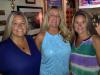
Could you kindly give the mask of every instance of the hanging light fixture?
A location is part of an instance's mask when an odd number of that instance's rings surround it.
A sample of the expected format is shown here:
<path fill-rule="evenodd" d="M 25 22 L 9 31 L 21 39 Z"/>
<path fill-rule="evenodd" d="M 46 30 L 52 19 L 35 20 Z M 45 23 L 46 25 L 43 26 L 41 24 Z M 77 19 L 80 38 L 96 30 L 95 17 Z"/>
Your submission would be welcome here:
<path fill-rule="evenodd" d="M 7 0 L 11 2 L 10 5 L 13 12 L 15 8 L 15 2 L 14 4 L 15 0 Z"/>

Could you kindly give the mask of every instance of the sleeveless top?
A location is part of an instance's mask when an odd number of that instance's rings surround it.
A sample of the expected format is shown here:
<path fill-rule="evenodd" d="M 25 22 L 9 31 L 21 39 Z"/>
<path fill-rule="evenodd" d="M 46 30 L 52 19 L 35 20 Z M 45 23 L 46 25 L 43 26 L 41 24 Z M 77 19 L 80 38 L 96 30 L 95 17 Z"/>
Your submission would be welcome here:
<path fill-rule="evenodd" d="M 42 55 L 41 64 L 40 71 L 40 75 L 68 75 L 69 69 L 69 57 L 71 52 L 71 48 L 69 43 L 67 40 L 66 44 L 63 40 L 62 36 L 60 34 L 52 35 L 50 33 L 46 32 L 45 35 L 44 39 L 42 43 L 41 50 Z"/>
<path fill-rule="evenodd" d="M 94 46 L 93 48 L 93 43 L 92 38 L 89 38 L 89 39 L 82 41 L 82 42 L 79 47 L 76 48 L 74 43 L 72 47 L 71 62 L 71 68 L 73 75 L 98 75 L 98 72 L 100 68 L 99 67 L 98 62 L 97 64 L 96 53 Z"/>

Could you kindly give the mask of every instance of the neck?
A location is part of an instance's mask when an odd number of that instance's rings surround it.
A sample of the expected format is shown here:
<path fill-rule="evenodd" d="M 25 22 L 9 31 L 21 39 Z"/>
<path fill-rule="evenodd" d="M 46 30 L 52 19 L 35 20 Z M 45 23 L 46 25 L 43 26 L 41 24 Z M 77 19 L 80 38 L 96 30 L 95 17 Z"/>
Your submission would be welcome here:
<path fill-rule="evenodd" d="M 12 35 L 11 38 L 12 40 L 16 42 L 20 42 L 20 43 L 24 41 L 25 41 L 25 37 L 24 36 L 22 37 L 17 37 Z"/>
<path fill-rule="evenodd" d="M 59 30 L 58 28 L 50 28 L 49 27 L 48 32 L 52 34 L 56 34 L 60 31 Z"/>
<path fill-rule="evenodd" d="M 80 35 L 79 34 L 79 39 L 80 37 L 82 41 L 83 40 L 89 37 L 90 35 L 88 33 L 84 33 Z"/>

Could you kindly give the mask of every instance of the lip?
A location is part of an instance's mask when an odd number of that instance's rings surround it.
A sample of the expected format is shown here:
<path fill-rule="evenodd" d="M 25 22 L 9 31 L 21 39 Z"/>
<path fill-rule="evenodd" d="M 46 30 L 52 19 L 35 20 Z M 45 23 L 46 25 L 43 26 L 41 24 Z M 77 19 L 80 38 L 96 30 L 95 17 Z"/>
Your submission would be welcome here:
<path fill-rule="evenodd" d="M 80 30 L 84 29 L 81 27 L 76 28 L 79 30 Z"/>
<path fill-rule="evenodd" d="M 23 32 L 25 30 L 21 29 L 18 29 L 15 31 L 19 32 Z"/>
<path fill-rule="evenodd" d="M 77 32 L 82 32 L 83 30 L 83 28 L 82 27 L 78 27 L 77 30 Z"/>

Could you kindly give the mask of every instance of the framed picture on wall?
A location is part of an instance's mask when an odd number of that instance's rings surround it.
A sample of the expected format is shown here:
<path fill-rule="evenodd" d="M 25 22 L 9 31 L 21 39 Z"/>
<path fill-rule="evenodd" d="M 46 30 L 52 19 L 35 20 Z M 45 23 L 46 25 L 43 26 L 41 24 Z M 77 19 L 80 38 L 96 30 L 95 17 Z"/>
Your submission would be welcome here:
<path fill-rule="evenodd" d="M 5 16 L 5 10 L 0 10 L 0 41 L 2 41 L 2 37 L 4 32 L 6 23 L 6 19 L 4 18 Z"/>
<path fill-rule="evenodd" d="M 41 19 L 39 15 L 42 11 L 42 8 L 40 7 L 36 7 L 22 6 L 17 6 L 17 11 L 20 11 L 24 13 L 28 20 L 29 24 L 29 34 L 33 35 L 39 32 L 40 28 L 40 19 Z"/>
<path fill-rule="evenodd" d="M 6 25 L 6 20 L 0 20 L 0 27 L 2 25 Z"/>
<path fill-rule="evenodd" d="M 0 25 L 0 41 L 2 41 L 2 37 L 4 33 L 5 27 L 5 25 Z"/>
<path fill-rule="evenodd" d="M 36 2 L 36 0 L 26 0 L 24 1 L 28 4 L 35 4 Z"/>
<path fill-rule="evenodd" d="M 80 9 L 85 8 L 100 8 L 100 0 L 79 0 L 79 7 Z"/>
<path fill-rule="evenodd" d="M 53 6 L 59 7 L 59 8 L 63 9 L 62 4 L 63 6 L 62 2 L 63 4 L 63 0 L 44 0 L 44 8 L 46 13 L 47 9 Z"/>
<path fill-rule="evenodd" d="M 5 15 L 5 11 L 4 10 L 0 10 L 0 15 Z"/>

